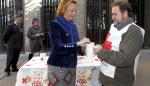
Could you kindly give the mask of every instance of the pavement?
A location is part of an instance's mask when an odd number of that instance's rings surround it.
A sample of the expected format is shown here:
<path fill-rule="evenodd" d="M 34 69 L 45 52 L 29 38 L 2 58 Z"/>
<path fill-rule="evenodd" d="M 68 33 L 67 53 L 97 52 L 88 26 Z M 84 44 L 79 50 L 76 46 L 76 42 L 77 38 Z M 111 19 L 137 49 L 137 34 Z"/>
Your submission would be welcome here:
<path fill-rule="evenodd" d="M 7 77 L 4 71 L 6 62 L 6 54 L 1 54 L 0 57 L 0 86 L 15 86 L 17 72 L 11 72 L 11 76 L 9 77 Z M 27 58 L 26 54 L 21 54 L 18 62 L 19 67 L 22 67 L 20 66 L 27 62 Z"/>
<path fill-rule="evenodd" d="M 134 86 L 150 86 L 149 84 L 150 80 L 150 50 L 141 50 L 141 52 L 138 66 L 137 70 L 137 74 Z M 15 86 L 16 81 L 16 77 L 17 73 L 15 72 L 11 73 L 11 76 L 9 77 L 8 78 L 4 72 L 5 65 L 6 61 L 6 54 L 0 54 L 0 86 Z M 25 63 L 28 61 L 27 55 L 28 57 L 28 55 L 24 53 L 23 52 L 20 56 L 18 63 L 19 68 L 20 67 Z"/>

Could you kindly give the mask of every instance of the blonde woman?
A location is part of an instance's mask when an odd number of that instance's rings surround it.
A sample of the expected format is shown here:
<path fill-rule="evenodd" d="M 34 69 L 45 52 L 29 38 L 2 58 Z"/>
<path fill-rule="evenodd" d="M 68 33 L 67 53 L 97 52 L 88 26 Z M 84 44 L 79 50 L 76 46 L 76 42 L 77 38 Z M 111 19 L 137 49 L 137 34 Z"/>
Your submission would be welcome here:
<path fill-rule="evenodd" d="M 49 37 L 51 41 L 52 47 L 52 51 L 47 62 L 48 64 L 48 79 L 49 81 L 48 86 L 75 86 L 76 71 L 77 59 L 77 53 L 80 52 L 80 46 L 81 46 L 91 41 L 87 38 L 83 38 L 80 42 L 79 39 L 79 34 L 78 36 L 77 28 L 73 21 L 73 17 L 74 18 L 76 14 L 76 10 L 77 2 L 74 0 L 61 0 L 61 1 L 58 6 L 57 15 L 56 19 L 51 22 L 49 32 Z"/>

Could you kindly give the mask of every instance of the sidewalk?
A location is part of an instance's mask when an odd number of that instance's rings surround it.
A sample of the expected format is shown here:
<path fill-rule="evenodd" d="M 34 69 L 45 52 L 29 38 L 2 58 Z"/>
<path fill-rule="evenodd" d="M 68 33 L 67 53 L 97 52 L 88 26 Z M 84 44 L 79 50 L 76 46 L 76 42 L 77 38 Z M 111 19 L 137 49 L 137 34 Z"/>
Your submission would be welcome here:
<path fill-rule="evenodd" d="M 6 76 L 4 70 L 6 62 L 6 54 L 1 54 L 0 57 L 0 86 L 15 86 L 16 78 L 17 73 L 16 72 L 12 73 L 11 71 L 11 76 L 9 77 Z M 27 62 L 27 58 L 26 54 L 21 54 L 18 62 L 19 68 L 23 63 Z"/>
<path fill-rule="evenodd" d="M 149 61 L 150 63 L 150 56 L 149 58 L 150 54 L 150 50 L 142 50 L 140 56 L 138 68 L 137 73 L 137 77 L 135 83 L 135 85 L 133 86 L 149 86 L 150 76 L 150 69 L 149 65 L 150 67 Z M 16 78 L 17 73 L 11 73 L 11 76 L 10 77 L 6 77 L 4 71 L 5 64 L 6 60 L 6 56 L 7 55 L 3 54 L 1 55 L 0 56 L 0 86 L 15 86 Z M 28 58 L 27 59 L 27 55 L 25 54 L 21 54 L 18 64 L 19 64 L 19 68 L 23 63 L 26 63 Z"/>

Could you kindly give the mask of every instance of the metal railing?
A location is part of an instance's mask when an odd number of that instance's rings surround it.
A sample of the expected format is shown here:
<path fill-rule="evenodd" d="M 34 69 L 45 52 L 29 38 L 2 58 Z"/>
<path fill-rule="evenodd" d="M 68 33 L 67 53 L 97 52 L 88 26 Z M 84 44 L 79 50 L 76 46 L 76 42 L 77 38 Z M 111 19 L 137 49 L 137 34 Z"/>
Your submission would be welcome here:
<path fill-rule="evenodd" d="M 6 28 L 6 26 L 10 23 L 14 16 L 14 15 L 20 13 L 18 14 L 23 13 L 23 4 L 22 0 L 0 0 L 0 53 L 4 52 L 6 50 L 6 46 L 5 48 L 4 43 L 2 39 L 3 37 L 3 33 Z"/>
<path fill-rule="evenodd" d="M 128 0 L 132 7 L 133 11 L 133 17 L 136 24 L 137 24 L 143 28 L 144 28 L 144 2 L 146 1 L 142 0 Z"/>
<path fill-rule="evenodd" d="M 86 31 L 87 37 L 89 37 L 91 41 L 95 42 L 96 43 L 103 43 L 107 34 L 109 30 L 109 27 L 111 22 L 110 18 L 111 20 L 110 14 L 111 10 L 110 12 L 110 4 L 111 0 L 86 0 L 86 10 L 87 8 L 86 13 L 86 29 L 87 27 Z"/>
<path fill-rule="evenodd" d="M 89 37 L 91 41 L 93 41 L 96 43 L 103 43 L 108 32 L 110 27 L 111 21 L 111 2 L 112 4 L 113 0 L 86 0 L 86 33 L 87 37 Z M 23 0 L 0 0 L 0 54 L 3 50 L 4 52 L 6 49 L 3 43 L 2 36 L 3 38 L 3 33 L 6 28 L 7 24 L 10 22 L 14 15 L 20 13 L 18 14 L 23 13 Z M 44 30 L 45 34 L 44 44 L 47 50 L 48 49 L 52 46 L 49 45 L 50 43 L 48 36 L 49 22 L 55 18 L 56 12 L 57 7 L 60 1 L 61 0 L 42 0 L 41 15 L 41 24 Z M 141 9 L 144 9 L 144 1 L 140 0 L 129 0 L 130 4 L 131 3 L 133 10 L 136 15 L 133 16 L 135 16 L 135 20 L 139 26 L 144 27 L 144 10 Z"/>
<path fill-rule="evenodd" d="M 42 20 L 41 18 L 43 28 L 45 33 L 44 46 L 45 44 L 46 49 L 48 49 L 52 46 L 50 46 L 50 42 L 48 36 L 49 22 L 55 18 L 56 14 L 56 10 L 60 0 L 42 0 L 41 16 Z"/>

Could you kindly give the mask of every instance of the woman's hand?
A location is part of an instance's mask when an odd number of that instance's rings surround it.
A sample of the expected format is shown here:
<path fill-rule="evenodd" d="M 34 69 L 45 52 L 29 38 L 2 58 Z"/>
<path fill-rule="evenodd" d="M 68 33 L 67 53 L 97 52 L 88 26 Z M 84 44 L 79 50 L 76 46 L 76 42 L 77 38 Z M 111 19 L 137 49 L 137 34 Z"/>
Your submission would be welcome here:
<path fill-rule="evenodd" d="M 82 39 L 78 42 L 77 41 L 77 46 L 81 46 L 85 45 L 85 44 L 90 42 L 89 38 L 86 38 L 86 37 Z"/>

